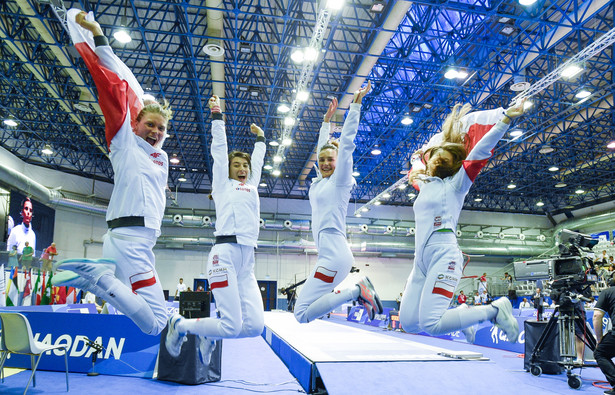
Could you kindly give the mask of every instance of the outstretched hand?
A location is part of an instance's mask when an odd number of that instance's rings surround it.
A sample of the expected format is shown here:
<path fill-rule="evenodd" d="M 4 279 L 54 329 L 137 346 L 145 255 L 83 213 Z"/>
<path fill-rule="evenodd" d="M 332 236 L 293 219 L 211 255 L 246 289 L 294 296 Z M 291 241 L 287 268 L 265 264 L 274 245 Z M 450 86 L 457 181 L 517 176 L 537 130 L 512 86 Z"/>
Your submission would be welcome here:
<path fill-rule="evenodd" d="M 260 127 L 253 123 L 250 126 L 250 132 L 258 136 L 263 136 L 264 138 L 264 132 Z"/>
<path fill-rule="evenodd" d="M 324 123 L 329 123 L 336 111 L 338 106 L 338 102 L 337 98 L 333 98 L 330 103 L 328 109 L 323 118 Z"/>
<path fill-rule="evenodd" d="M 218 96 L 214 95 L 208 100 L 208 105 L 212 113 L 221 113 L 220 102 L 220 100 Z"/>
<path fill-rule="evenodd" d="M 524 105 L 526 99 L 525 98 L 520 101 L 520 102 L 516 103 L 513 107 L 508 108 L 505 112 L 506 116 L 512 119 L 516 118 L 520 116 L 524 113 L 525 110 Z"/>
<path fill-rule="evenodd" d="M 82 11 L 76 15 L 75 21 L 83 28 L 93 33 L 94 36 L 102 36 L 103 34 L 102 30 L 99 23 L 95 21 L 88 21 L 86 18 L 88 14 L 84 11 Z"/>
<path fill-rule="evenodd" d="M 367 86 L 361 88 L 354 93 L 353 99 L 353 103 L 361 103 L 363 99 L 371 89 L 371 81 L 367 80 Z"/>

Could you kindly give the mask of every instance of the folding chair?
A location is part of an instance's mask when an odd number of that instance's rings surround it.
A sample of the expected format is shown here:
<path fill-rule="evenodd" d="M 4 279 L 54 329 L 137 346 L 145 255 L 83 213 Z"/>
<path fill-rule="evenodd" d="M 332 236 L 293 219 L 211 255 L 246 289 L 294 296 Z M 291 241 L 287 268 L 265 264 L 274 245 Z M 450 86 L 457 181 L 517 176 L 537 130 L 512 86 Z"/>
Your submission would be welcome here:
<path fill-rule="evenodd" d="M 30 384 L 33 380 L 33 386 L 36 387 L 36 382 L 35 373 L 43 353 L 51 350 L 60 349 L 64 349 L 64 355 L 66 371 L 66 383 L 67 393 L 69 390 L 67 355 L 68 350 L 66 345 L 48 345 L 38 341 L 33 338 L 32 331 L 29 322 L 25 316 L 19 313 L 7 313 L 0 313 L 0 319 L 2 323 L 2 340 L 8 353 L 31 355 L 31 359 L 32 373 L 24 391 L 25 395 Z M 34 357 L 38 354 L 38 359 L 34 363 Z"/>

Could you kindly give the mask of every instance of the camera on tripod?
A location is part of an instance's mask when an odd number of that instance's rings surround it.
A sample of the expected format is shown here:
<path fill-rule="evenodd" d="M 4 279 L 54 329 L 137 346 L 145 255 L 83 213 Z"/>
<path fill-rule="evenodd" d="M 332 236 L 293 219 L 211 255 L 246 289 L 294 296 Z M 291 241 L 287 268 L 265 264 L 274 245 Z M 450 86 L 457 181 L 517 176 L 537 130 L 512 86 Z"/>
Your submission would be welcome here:
<path fill-rule="evenodd" d="M 562 243 L 558 244 L 560 255 L 553 258 L 552 263 L 552 277 L 551 288 L 560 293 L 564 291 L 580 293 L 590 285 L 598 281 L 597 275 L 588 252 L 599 242 L 587 235 L 565 229 L 561 231 L 560 239 Z"/>

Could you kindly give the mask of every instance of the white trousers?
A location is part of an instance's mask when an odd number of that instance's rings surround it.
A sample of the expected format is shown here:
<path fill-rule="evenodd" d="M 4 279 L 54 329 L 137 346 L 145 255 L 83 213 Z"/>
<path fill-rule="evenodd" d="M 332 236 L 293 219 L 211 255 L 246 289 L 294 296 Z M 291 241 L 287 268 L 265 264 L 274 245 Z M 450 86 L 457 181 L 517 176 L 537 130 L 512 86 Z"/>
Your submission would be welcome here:
<path fill-rule="evenodd" d="M 309 322 L 326 314 L 342 304 L 358 297 L 359 288 L 355 287 L 336 293 L 330 292 L 346 278 L 350 271 L 354 262 L 352 253 L 344 235 L 338 231 L 326 229 L 320 232 L 318 236 L 318 259 L 316 264 L 299 293 L 298 299 L 295 304 L 294 314 L 297 320 L 301 323 Z"/>
<path fill-rule="evenodd" d="M 155 270 L 155 257 L 152 250 L 156 242 L 155 230 L 143 227 L 124 227 L 109 230 L 104 238 L 103 251 L 103 257 L 115 259 L 116 265 L 115 277 L 103 276 L 97 284 L 106 291 L 104 295 L 98 295 L 134 321 L 137 326 L 144 332 L 151 335 L 157 335 L 165 328 L 167 321 L 167 311 L 163 291 L 157 274 Z"/>
<path fill-rule="evenodd" d="M 418 248 L 415 257 L 414 266 L 407 281 L 400 307 L 400 322 L 405 332 L 416 333 L 424 331 L 433 335 L 439 335 L 466 328 L 475 324 L 495 317 L 498 310 L 491 306 L 479 306 L 468 308 L 461 308 L 449 309 L 450 302 L 454 294 L 462 275 L 463 265 L 463 257 L 457 243 L 455 234 L 451 232 L 434 232 L 430 237 L 423 248 Z"/>
<path fill-rule="evenodd" d="M 211 249 L 208 260 L 207 270 L 209 283 L 213 293 L 220 318 L 211 318 L 188 319 L 182 322 L 181 330 L 211 339 L 252 337 L 261 335 L 264 328 L 264 311 L 262 298 L 254 272 L 254 247 L 232 243 L 217 244 Z"/>

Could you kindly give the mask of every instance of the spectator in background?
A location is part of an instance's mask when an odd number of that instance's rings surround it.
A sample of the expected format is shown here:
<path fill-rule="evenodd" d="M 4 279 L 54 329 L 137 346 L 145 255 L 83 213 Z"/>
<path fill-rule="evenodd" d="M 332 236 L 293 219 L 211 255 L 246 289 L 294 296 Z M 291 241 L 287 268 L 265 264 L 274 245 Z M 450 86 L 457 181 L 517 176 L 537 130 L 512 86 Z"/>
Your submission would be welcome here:
<path fill-rule="evenodd" d="M 9 251 L 8 260 L 8 266 L 9 268 L 18 267 L 19 265 L 19 259 L 18 255 L 17 246 L 13 245 L 11 250 Z"/>
<path fill-rule="evenodd" d="M 183 278 L 180 278 L 178 283 L 177 286 L 174 298 L 176 300 L 178 300 L 179 296 L 180 293 L 188 290 L 187 285 L 183 283 Z"/>
<path fill-rule="evenodd" d="M 196 292 L 204 292 L 204 288 L 202 284 L 201 286 L 200 283 L 197 287 Z"/>
<path fill-rule="evenodd" d="M 520 305 L 519 308 L 522 309 L 528 308 L 532 308 L 532 306 L 527 299 L 528 298 L 523 298 L 523 300 Z"/>
<path fill-rule="evenodd" d="M 537 311 L 537 321 L 539 321 L 543 320 L 543 312 L 544 296 L 541 292 L 541 288 L 536 288 L 536 293 L 532 296 L 533 304 L 534 302 L 534 307 Z"/>
<path fill-rule="evenodd" d="M 467 299 L 466 295 L 465 295 L 463 290 L 461 290 L 458 296 L 457 301 L 459 305 L 465 304 Z"/>
<path fill-rule="evenodd" d="M 25 198 L 21 205 L 22 209 L 20 213 L 23 222 L 20 225 L 14 226 L 10 232 L 7 242 L 7 251 L 11 250 L 13 245 L 16 245 L 18 253 L 23 254 L 23 250 L 27 242 L 31 246 L 33 251 L 36 247 L 36 236 L 31 223 L 33 215 L 33 209 L 31 200 L 29 198 Z"/>
<path fill-rule="evenodd" d="M 490 304 L 492 300 L 489 295 L 487 291 L 488 290 L 483 290 L 482 294 L 480 296 L 480 300 L 482 305 Z"/>
<path fill-rule="evenodd" d="M 609 263 L 609 261 L 606 250 L 604 250 L 602 251 L 602 255 L 599 259 L 599 264 L 604 265 L 610 264 Z"/>
<path fill-rule="evenodd" d="M 53 262 L 56 255 L 58 255 L 55 243 L 52 242 L 50 246 L 45 249 L 43 254 L 41 258 L 42 258 L 43 264 L 42 270 L 45 271 L 49 271 L 49 272 L 53 271 Z"/>
<path fill-rule="evenodd" d="M 481 305 L 481 297 L 478 291 L 475 291 L 473 302 L 474 305 Z"/>
<path fill-rule="evenodd" d="M 25 269 L 27 269 L 32 268 L 32 264 L 34 253 L 34 247 L 30 246 L 28 241 L 26 241 L 24 246 L 23 249 L 21 259 L 21 266 Z"/>
<path fill-rule="evenodd" d="M 401 291 L 399 295 L 396 299 L 397 310 L 399 311 L 401 302 L 403 295 L 403 294 Z"/>
<path fill-rule="evenodd" d="M 487 278 L 486 273 L 483 273 L 483 274 L 479 279 L 478 291 L 481 296 L 483 293 L 483 291 L 487 291 Z"/>

